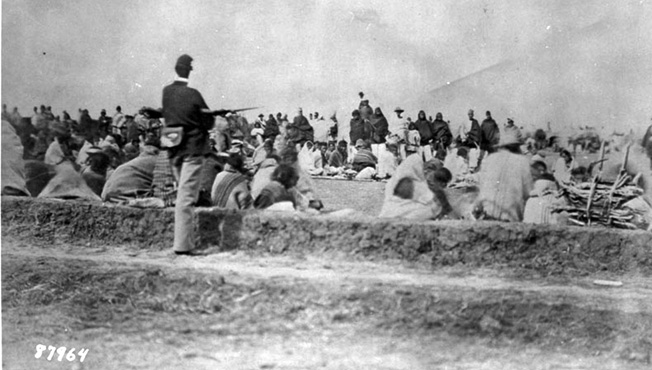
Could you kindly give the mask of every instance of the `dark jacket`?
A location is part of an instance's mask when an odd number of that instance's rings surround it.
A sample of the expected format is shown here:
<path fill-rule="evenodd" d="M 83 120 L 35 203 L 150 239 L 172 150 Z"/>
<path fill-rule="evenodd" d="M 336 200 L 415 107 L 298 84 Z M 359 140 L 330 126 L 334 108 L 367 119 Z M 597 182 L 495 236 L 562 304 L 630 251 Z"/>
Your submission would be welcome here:
<path fill-rule="evenodd" d="M 208 108 L 201 94 L 195 89 L 187 86 L 187 82 L 175 81 L 163 89 L 163 97 L 162 101 L 163 115 L 167 127 L 184 127 L 184 136 L 180 145 L 170 150 L 170 157 L 177 157 L 203 155 L 209 152 L 209 131 L 212 127 L 214 123 L 214 117 L 209 114 L 202 113 L 200 110 Z"/>
<path fill-rule="evenodd" d="M 378 106 L 375 112 L 370 121 L 373 128 L 373 134 L 372 132 L 371 142 L 374 144 L 380 144 L 386 142 L 386 137 L 388 133 L 388 124 L 387 120 Z"/>
<path fill-rule="evenodd" d="M 359 139 L 366 140 L 365 124 L 362 118 L 358 117 L 353 117 L 350 122 L 350 143 L 355 146 L 355 142 Z"/>
<path fill-rule="evenodd" d="M 418 131 L 421 138 L 421 145 L 425 145 L 429 144 L 434 137 L 433 136 L 431 124 L 425 117 L 425 112 L 420 110 L 419 114 L 419 118 L 413 123 Z"/>
<path fill-rule="evenodd" d="M 442 146 L 443 149 L 447 149 L 452 141 L 452 134 L 448 125 L 446 121 L 440 120 L 435 120 L 432 124 L 432 130 L 433 134 L 434 142 Z"/>
<path fill-rule="evenodd" d="M 273 117 L 266 121 L 263 136 L 265 139 L 272 138 L 280 134 L 279 126 L 276 120 Z"/>
<path fill-rule="evenodd" d="M 295 117 L 292 123 L 288 124 L 287 127 L 289 133 L 292 132 L 290 139 L 297 143 L 302 144 L 308 141 L 314 141 L 314 130 L 305 116 L 301 115 Z"/>
<path fill-rule="evenodd" d="M 489 151 L 493 150 L 493 147 L 498 144 L 500 139 L 500 135 L 499 128 L 495 121 L 491 118 L 487 118 L 482 122 L 481 129 L 482 135 L 481 144 L 481 149 L 484 150 Z"/>

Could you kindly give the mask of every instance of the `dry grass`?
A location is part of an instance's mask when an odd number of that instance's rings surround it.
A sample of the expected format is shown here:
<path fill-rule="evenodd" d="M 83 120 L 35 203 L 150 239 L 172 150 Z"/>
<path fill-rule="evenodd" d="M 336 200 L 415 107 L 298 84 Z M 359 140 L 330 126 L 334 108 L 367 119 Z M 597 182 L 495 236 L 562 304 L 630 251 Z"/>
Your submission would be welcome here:
<path fill-rule="evenodd" d="M 266 333 L 294 333 L 298 331 L 319 330 L 349 325 L 362 332 L 417 336 L 437 335 L 443 332 L 463 338 L 480 338 L 496 345 L 528 344 L 558 350 L 646 353 L 652 351 L 652 315 L 648 313 L 629 314 L 614 310 L 597 310 L 581 307 L 563 297 L 513 291 L 433 291 L 414 287 L 397 289 L 391 287 L 357 285 L 346 288 L 316 285 L 302 281 L 230 283 L 218 276 L 193 273 L 176 276 L 156 268 L 146 267 L 137 270 L 118 266 L 102 266 L 86 261 L 65 261 L 45 258 L 34 261 L 9 261 L 2 259 L 2 301 L 5 312 L 29 316 L 39 312 L 67 318 L 61 325 L 69 325 L 77 330 L 105 327 L 127 333 L 137 333 L 146 328 L 183 334 L 209 333 L 216 335 Z"/>

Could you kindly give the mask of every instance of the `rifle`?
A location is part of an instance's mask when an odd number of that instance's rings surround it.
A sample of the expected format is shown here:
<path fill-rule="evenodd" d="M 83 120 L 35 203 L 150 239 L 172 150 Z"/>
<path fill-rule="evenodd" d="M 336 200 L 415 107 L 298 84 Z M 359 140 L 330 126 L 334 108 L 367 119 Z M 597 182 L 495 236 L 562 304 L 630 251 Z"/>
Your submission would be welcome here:
<path fill-rule="evenodd" d="M 202 109 L 202 112 L 208 114 L 215 116 L 224 116 L 229 113 L 235 113 L 262 108 L 263 107 L 249 107 L 251 108 L 229 109 L 222 109 L 218 110 Z M 162 108 L 157 109 L 149 107 L 144 107 L 143 109 L 144 113 L 148 115 L 151 118 L 162 118 Z"/>
<path fill-rule="evenodd" d="M 234 114 L 239 112 L 257 109 L 261 108 L 263 107 L 248 107 L 250 108 L 230 109 L 210 110 L 202 110 L 204 113 L 211 114 L 214 116 L 222 116 L 222 117 L 229 113 L 230 113 Z"/>

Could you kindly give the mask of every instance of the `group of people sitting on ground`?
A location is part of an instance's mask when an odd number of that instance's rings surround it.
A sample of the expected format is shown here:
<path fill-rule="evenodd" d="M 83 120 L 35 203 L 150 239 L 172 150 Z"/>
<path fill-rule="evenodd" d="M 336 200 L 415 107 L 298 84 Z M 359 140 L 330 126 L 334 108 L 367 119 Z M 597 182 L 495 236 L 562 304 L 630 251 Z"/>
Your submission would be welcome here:
<path fill-rule="evenodd" d="M 503 132 L 484 122 L 492 121 L 490 111 L 481 126 L 473 119 L 473 111 L 469 111 L 470 129 L 454 139 L 439 112 L 434 120 L 428 120 L 422 110 L 416 122 L 408 122 L 405 132 L 391 133 L 380 108 L 372 110 L 366 99 L 352 115 L 350 142 L 328 140 L 334 132 L 327 131 L 327 139 L 313 142 L 312 125 L 301 113 L 291 123 L 282 121 L 272 129 L 255 126 L 251 133 L 256 145 L 232 139 L 226 152 L 212 151 L 202 172 L 202 190 L 198 205 L 240 210 L 256 208 L 288 209 L 309 211 L 321 207 L 311 175 L 342 175 L 352 170 L 357 178 L 375 178 L 388 179 L 380 217 L 416 219 L 474 219 L 544 223 L 563 223 L 563 215 L 553 214 L 551 209 L 565 202 L 554 195 L 561 183 L 586 181 L 595 171 L 594 167 L 580 167 L 567 150 L 562 151 L 551 172 L 545 158 L 535 153 L 524 153 L 523 136 L 510 119 Z M 119 107 L 114 118 L 98 120 L 80 119 L 84 124 L 71 120 L 67 112 L 62 120 L 52 116 L 45 106 L 34 121 L 32 132 L 15 110 L 10 115 L 3 106 L 3 194 L 96 200 L 162 207 L 173 205 L 175 182 L 166 152 L 161 150 L 158 129 L 163 125 L 158 118 L 148 117 L 147 110 L 141 110 L 136 124 L 115 125 L 115 121 L 124 122 Z M 453 182 L 471 175 L 477 188 L 471 207 L 464 208 L 452 203 L 447 187 Z M 652 189 L 650 168 L 639 168 L 648 203 Z M 636 147 L 630 156 L 645 156 L 645 150 Z M 33 149 L 46 144 L 45 152 Z M 396 109 L 397 116 L 401 117 L 402 109 Z M 82 109 L 80 118 L 88 114 Z M 32 151 L 24 150 L 30 144 Z"/>

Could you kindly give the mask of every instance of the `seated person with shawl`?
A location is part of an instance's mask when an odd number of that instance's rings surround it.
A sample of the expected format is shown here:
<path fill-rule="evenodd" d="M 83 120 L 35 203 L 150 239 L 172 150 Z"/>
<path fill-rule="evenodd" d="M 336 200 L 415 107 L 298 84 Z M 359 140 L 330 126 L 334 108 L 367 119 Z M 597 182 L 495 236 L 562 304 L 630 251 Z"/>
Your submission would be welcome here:
<path fill-rule="evenodd" d="M 315 146 L 312 142 L 308 141 L 303 146 L 299 154 L 299 164 L 302 170 L 306 171 L 309 175 L 321 175 L 323 172 L 323 164 L 322 160 L 321 153 Z"/>
<path fill-rule="evenodd" d="M 424 163 L 421 157 L 412 155 L 406 158 L 397 169 L 396 173 L 388 182 L 385 189 L 385 199 L 379 217 L 384 218 L 400 218 L 418 220 L 432 220 L 441 217 L 443 210 L 439 203 L 438 203 L 429 187 L 424 174 Z"/>
<path fill-rule="evenodd" d="M 296 207 L 298 210 L 305 211 L 311 208 L 321 209 L 321 202 L 318 200 L 314 191 L 315 187 L 312 177 L 305 171 L 300 166 L 298 158 L 298 153 L 293 146 L 288 146 L 281 152 L 281 164 L 287 164 L 293 166 L 299 178 L 297 184 L 293 187 L 292 191 L 295 192 L 294 196 L 296 200 Z"/>
<path fill-rule="evenodd" d="M 46 152 L 44 160 L 45 163 L 56 166 L 64 161 L 68 161 L 74 164 L 76 163 L 73 151 L 75 149 L 70 130 L 63 122 L 54 122 L 51 126 L 51 132 L 54 138 L 54 139 L 50 144 Z"/>
<path fill-rule="evenodd" d="M 255 122 L 254 124 L 254 128 L 251 130 L 250 134 L 253 139 L 254 139 L 256 144 L 260 145 L 264 144 L 263 143 L 264 130 L 259 122 Z"/>
<path fill-rule="evenodd" d="M 428 161 L 424 166 L 424 173 L 427 180 L 428 186 L 434 195 L 435 196 L 435 200 L 440 206 L 442 210 L 440 217 L 446 217 L 455 219 L 460 218 L 458 213 L 454 209 L 450 203 L 447 194 L 445 190 L 452 179 L 452 174 L 448 169 L 442 166 L 432 166 L 434 162 Z"/>
<path fill-rule="evenodd" d="M 534 161 L 531 166 L 531 170 L 534 181 L 533 189 L 530 193 L 530 196 L 525 205 L 523 222 L 541 224 L 558 224 L 558 215 L 552 213 L 551 209 L 555 206 L 563 206 L 565 202 L 564 198 L 557 198 L 555 194 L 557 190 L 557 186 L 554 176 L 548 173 L 546 163 L 539 161 Z"/>
<path fill-rule="evenodd" d="M 357 151 L 354 156 L 352 163 L 352 169 L 358 172 L 362 171 L 364 168 L 371 167 L 375 169 L 378 162 L 377 158 L 371 151 L 368 144 L 362 139 L 358 139 L 355 146 Z"/>
<path fill-rule="evenodd" d="M 572 178 L 572 170 L 576 168 L 577 164 L 571 154 L 568 150 L 565 149 L 561 151 L 560 156 L 555 163 L 553 169 L 552 173 L 558 184 L 563 184 L 561 183 L 571 182 Z"/>
<path fill-rule="evenodd" d="M 244 161 L 241 155 L 234 153 L 230 153 L 228 157 L 223 171 L 217 174 L 213 183 L 211 193 L 212 205 L 217 207 L 236 210 L 240 210 L 250 208 L 253 201 L 250 193 L 248 177 L 243 174 L 247 171 L 244 167 Z"/>
<path fill-rule="evenodd" d="M 501 135 L 499 144 L 494 147 L 498 150 L 487 156 L 483 161 L 479 176 L 479 192 L 474 211 L 474 216 L 478 219 L 512 222 L 522 222 L 525 205 L 532 189 L 532 178 L 529 159 L 522 153 L 520 147 L 521 143 L 515 132 L 511 130 L 507 130 Z"/>
<path fill-rule="evenodd" d="M 86 162 L 86 166 L 81 173 L 83 178 L 96 195 L 101 196 L 101 194 L 107 178 L 107 172 L 110 162 L 109 156 L 102 151 L 99 147 L 92 147 L 87 151 L 88 157 Z"/>
<path fill-rule="evenodd" d="M 277 155 L 277 151 L 274 148 L 274 142 L 270 139 L 266 139 L 263 144 L 255 149 L 252 160 L 253 160 L 252 166 L 256 169 L 258 169 L 264 160 L 268 158 L 273 155 Z"/>
<path fill-rule="evenodd" d="M 328 164 L 331 169 L 341 168 L 345 166 L 347 162 L 348 150 L 348 143 L 342 139 L 337 145 L 337 148 L 329 155 Z"/>
<path fill-rule="evenodd" d="M 396 171 L 399 164 L 399 148 L 398 144 L 388 142 L 386 145 L 387 150 L 381 152 L 380 154 L 378 168 L 378 177 L 382 179 L 392 177 Z"/>
<path fill-rule="evenodd" d="M 153 196 L 152 188 L 154 177 L 154 171 L 159 153 L 159 142 L 157 137 L 152 137 L 147 139 L 143 147 L 139 156 L 117 167 L 113 173 L 108 177 L 101 196 L 103 200 L 108 201 L 114 198 L 141 198 Z"/>
<path fill-rule="evenodd" d="M 2 195 L 27 196 L 31 195 L 27 188 L 25 162 L 23 159 L 24 150 L 20 139 L 15 129 L 8 121 L 2 120 L 2 133 L 1 138 L 2 142 L 1 149 L 2 155 L 0 156 L 2 177 L 1 178 L 1 191 Z"/>
<path fill-rule="evenodd" d="M 296 186 L 299 180 L 299 176 L 296 170 L 293 166 L 286 164 L 282 164 L 274 169 L 269 182 L 265 186 L 257 197 L 254 202 L 254 207 L 258 209 L 264 209 L 269 207 L 276 203 L 283 202 L 291 202 L 294 208 L 297 206 L 297 202 L 295 198 L 294 194 L 291 190 Z"/>

